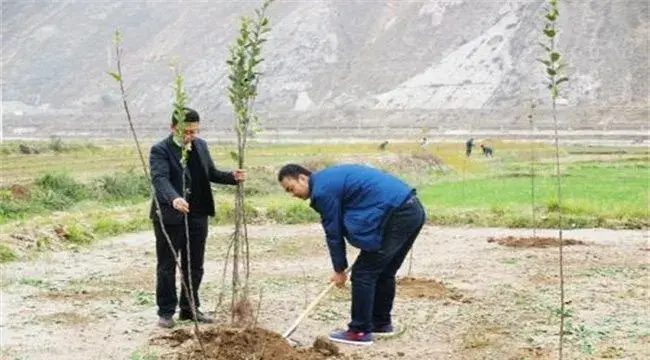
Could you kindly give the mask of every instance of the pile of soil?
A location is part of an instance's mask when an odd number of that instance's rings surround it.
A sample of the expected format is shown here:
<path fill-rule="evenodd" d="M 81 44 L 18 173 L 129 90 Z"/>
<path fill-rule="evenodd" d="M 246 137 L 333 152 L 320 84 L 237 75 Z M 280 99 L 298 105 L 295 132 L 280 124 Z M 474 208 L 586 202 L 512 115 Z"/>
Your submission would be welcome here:
<path fill-rule="evenodd" d="M 31 193 L 29 189 L 23 185 L 15 184 L 10 187 L 11 197 L 13 200 L 28 201 L 29 201 L 31 197 Z"/>
<path fill-rule="evenodd" d="M 442 282 L 431 279 L 424 279 L 412 277 L 405 277 L 397 279 L 397 291 L 400 296 L 405 296 L 423 299 L 436 300 L 440 300 L 444 299 L 464 302 L 469 303 L 470 299 L 466 299 L 456 289 L 445 286 Z"/>
<path fill-rule="evenodd" d="M 496 238 L 492 237 L 488 238 L 487 242 L 491 243 L 495 242 L 500 245 L 512 247 L 531 248 L 539 248 L 558 247 L 560 244 L 560 240 L 556 238 L 544 237 L 520 237 L 508 236 L 501 238 Z M 566 246 L 569 245 L 587 245 L 583 241 L 571 239 L 563 239 L 562 244 Z"/>
<path fill-rule="evenodd" d="M 215 326 L 201 328 L 201 336 L 208 360 L 247 360 L 251 359 L 264 360 L 322 360 L 336 358 L 340 355 L 338 347 L 328 340 L 321 338 L 317 338 L 312 347 L 300 349 L 293 348 L 281 335 L 261 328 L 231 328 Z M 192 333 L 193 329 L 180 329 L 152 340 L 153 344 L 169 348 L 178 349 L 164 358 L 170 360 L 179 360 L 202 359 L 201 348 Z"/>

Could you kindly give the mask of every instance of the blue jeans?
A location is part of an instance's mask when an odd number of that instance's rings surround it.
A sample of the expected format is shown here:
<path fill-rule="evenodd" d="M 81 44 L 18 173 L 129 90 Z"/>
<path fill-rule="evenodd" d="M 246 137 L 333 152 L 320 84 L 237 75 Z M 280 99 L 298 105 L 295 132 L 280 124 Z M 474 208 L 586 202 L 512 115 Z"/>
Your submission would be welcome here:
<path fill-rule="evenodd" d="M 422 205 L 417 197 L 413 196 L 393 212 L 387 220 L 384 227 L 384 233 L 380 250 L 373 252 L 361 251 L 352 267 L 351 281 L 352 285 L 352 299 L 351 314 L 352 320 L 348 325 L 350 331 L 359 332 L 370 332 L 375 328 L 391 324 L 391 315 L 395 294 L 395 276 L 418 235 L 426 219 L 426 215 Z"/>

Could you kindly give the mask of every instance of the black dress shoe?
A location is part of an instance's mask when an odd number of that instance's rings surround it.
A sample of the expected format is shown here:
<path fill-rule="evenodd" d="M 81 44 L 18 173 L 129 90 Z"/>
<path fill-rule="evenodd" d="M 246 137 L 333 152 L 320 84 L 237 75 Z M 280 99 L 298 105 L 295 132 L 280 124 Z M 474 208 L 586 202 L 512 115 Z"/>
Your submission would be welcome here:
<path fill-rule="evenodd" d="M 214 323 L 214 319 L 206 315 L 199 311 L 197 311 L 197 321 L 202 323 L 206 323 L 209 324 Z M 179 315 L 179 320 L 185 321 L 186 320 L 194 320 L 194 318 L 191 312 L 181 312 Z"/>

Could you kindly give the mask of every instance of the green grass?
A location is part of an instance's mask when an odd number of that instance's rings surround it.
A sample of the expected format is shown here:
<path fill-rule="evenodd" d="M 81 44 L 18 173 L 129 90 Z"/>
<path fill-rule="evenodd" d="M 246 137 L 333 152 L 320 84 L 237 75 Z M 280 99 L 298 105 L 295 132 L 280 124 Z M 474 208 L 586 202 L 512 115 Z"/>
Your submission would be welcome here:
<path fill-rule="evenodd" d="M 2 263 L 12 261 L 17 259 L 18 258 L 14 251 L 7 245 L 3 244 L 0 243 L 0 263 Z"/>
<path fill-rule="evenodd" d="M 248 222 L 255 224 L 293 224 L 319 222 L 319 215 L 305 202 L 289 197 L 276 182 L 278 168 L 288 162 L 298 162 L 317 169 L 338 162 L 354 162 L 371 164 L 397 175 L 416 187 L 428 211 L 429 221 L 439 225 L 499 226 L 506 227 L 556 227 L 558 206 L 555 195 L 554 149 L 549 145 L 533 144 L 539 161 L 535 164 L 537 223 L 532 222 L 530 196 L 530 143 L 492 141 L 496 150 L 494 159 L 486 159 L 477 154 L 467 159 L 462 142 L 431 144 L 425 151 L 415 143 L 394 143 L 381 152 L 375 144 L 332 144 L 300 145 L 251 143 L 247 156 L 249 179 L 246 184 Z M 96 240 L 125 233 L 150 229 L 148 187 L 140 168 L 136 151 L 130 143 L 63 143 L 54 140 L 44 143 L 28 143 L 42 151 L 38 154 L 21 154 L 15 141 L 0 145 L 0 164 L 3 177 L 0 186 L 0 241 L 0 262 L 22 259 L 28 251 L 14 248 L 16 242 L 8 238 L 9 234 L 30 229 L 39 234 L 50 232 L 56 226 L 63 225 L 68 231 L 64 239 L 45 239 L 36 251 L 48 250 L 59 241 L 64 245 L 83 246 Z M 564 227 L 645 228 L 649 226 L 649 151 L 645 149 L 569 147 L 561 150 Z M 211 220 L 214 225 L 232 224 L 234 211 L 234 187 L 215 185 L 216 216 Z M 229 153 L 235 146 L 231 144 L 213 144 L 210 149 L 219 169 L 235 168 Z M 15 197 L 10 187 L 14 183 L 28 188 L 28 199 Z M 443 160 L 444 169 L 432 163 L 434 159 Z M 143 142 L 142 148 L 146 156 L 150 143 Z"/>
<path fill-rule="evenodd" d="M 571 166 L 562 179 L 562 191 L 564 199 L 568 202 L 576 204 L 584 204 L 590 207 L 605 209 L 612 209 L 624 207 L 641 210 L 646 209 L 648 202 L 648 181 L 650 174 L 649 168 L 637 168 L 633 166 L 617 167 L 588 166 Z M 448 207 L 486 207 L 520 205 L 526 206 L 530 204 L 531 189 L 531 177 L 510 177 L 506 176 L 502 177 L 472 179 L 465 182 L 444 182 L 429 186 L 420 191 L 423 200 L 427 203 Z M 537 177 L 535 191 L 537 199 L 547 203 L 556 201 L 556 177 Z"/>
<path fill-rule="evenodd" d="M 598 163 L 592 162 L 571 164 L 563 171 L 562 182 L 562 213 L 566 215 L 567 225 L 572 227 L 601 226 L 608 224 L 612 227 L 630 227 L 635 228 L 648 226 L 648 210 L 650 169 L 646 162 L 635 161 L 633 162 Z M 423 187 L 419 192 L 424 203 L 430 207 L 458 213 L 475 212 L 484 217 L 503 217 L 505 224 L 511 226 L 516 225 L 508 222 L 518 217 L 521 226 L 533 226 L 531 216 L 531 178 L 518 172 L 516 177 L 510 177 L 507 172 L 499 176 L 471 179 L 464 182 L 454 181 L 445 181 Z M 558 209 L 556 191 L 556 178 L 547 172 L 536 178 L 535 185 L 536 206 L 540 213 L 541 225 L 552 225 L 553 215 Z M 531 219 L 525 222 L 526 217 Z"/>

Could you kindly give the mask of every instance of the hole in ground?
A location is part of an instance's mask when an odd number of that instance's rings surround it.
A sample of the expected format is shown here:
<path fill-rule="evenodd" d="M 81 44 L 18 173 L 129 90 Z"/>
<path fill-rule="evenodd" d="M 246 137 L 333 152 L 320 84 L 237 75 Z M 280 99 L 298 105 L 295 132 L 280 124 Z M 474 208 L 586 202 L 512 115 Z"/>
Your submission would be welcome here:
<path fill-rule="evenodd" d="M 560 240 L 556 238 L 544 237 L 522 237 L 506 236 L 508 237 L 496 238 L 492 237 L 488 238 L 487 242 L 492 243 L 496 243 L 503 246 L 527 248 L 541 248 L 556 247 L 560 245 Z M 587 245 L 583 241 L 571 239 L 562 239 L 562 245 Z"/>

